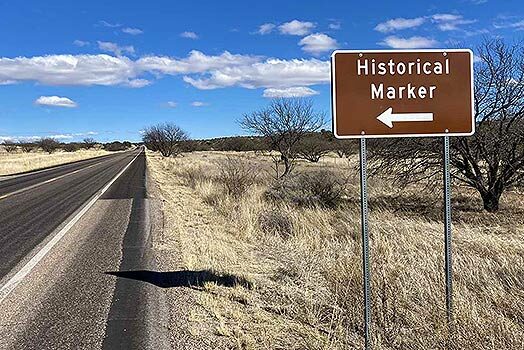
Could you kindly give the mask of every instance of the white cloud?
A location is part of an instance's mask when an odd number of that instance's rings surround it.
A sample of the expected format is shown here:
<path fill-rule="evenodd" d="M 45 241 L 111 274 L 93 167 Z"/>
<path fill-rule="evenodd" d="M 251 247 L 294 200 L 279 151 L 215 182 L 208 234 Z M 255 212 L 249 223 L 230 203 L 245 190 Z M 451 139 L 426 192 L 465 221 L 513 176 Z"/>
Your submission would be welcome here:
<path fill-rule="evenodd" d="M 341 28 L 341 23 L 339 21 L 335 20 L 331 20 L 331 23 L 328 25 L 329 29 L 336 30 L 340 30 Z"/>
<path fill-rule="evenodd" d="M 300 59 L 284 60 L 271 58 L 262 62 L 221 68 L 212 70 L 200 78 L 195 78 L 188 76 L 184 76 L 184 81 L 199 89 L 205 90 L 236 86 L 252 89 L 263 87 L 268 88 L 284 88 L 296 86 L 306 86 L 329 83 L 330 79 L 330 65 L 328 61 L 323 61 L 316 59 Z"/>
<path fill-rule="evenodd" d="M 100 22 L 99 20 L 99 25 L 110 28 L 116 28 L 121 26 L 121 24 L 115 23 L 110 23 L 106 21 L 102 20 Z"/>
<path fill-rule="evenodd" d="M 213 89 L 234 86 L 252 89 L 259 88 L 280 88 L 301 87 L 329 83 L 330 79 L 329 62 L 316 59 L 295 59 L 287 60 L 247 55 L 232 54 L 226 51 L 219 55 L 207 55 L 199 51 L 191 51 L 185 58 L 178 58 L 159 56 L 149 56 L 134 60 L 124 56 L 117 57 L 104 54 L 92 55 L 56 55 L 29 57 L 5 58 L 0 57 L 0 83 L 9 84 L 32 81 L 45 85 L 73 85 L 88 86 L 95 85 L 112 86 L 143 87 L 151 84 L 151 79 L 145 79 L 151 74 L 158 79 L 166 75 L 184 75 L 183 80 L 199 89 Z"/>
<path fill-rule="evenodd" d="M 426 19 L 423 17 L 419 17 L 415 18 L 399 18 L 391 19 L 385 22 L 380 23 L 374 28 L 375 30 L 383 33 L 387 33 L 399 30 L 418 27 L 424 23 Z"/>
<path fill-rule="evenodd" d="M 133 54 L 135 53 L 135 50 L 133 46 L 119 46 L 118 44 L 111 42 L 107 42 L 97 41 L 99 49 L 105 51 L 114 53 L 117 56 L 121 56 L 123 52 L 124 53 Z"/>
<path fill-rule="evenodd" d="M 437 21 L 452 21 L 461 19 L 462 17 L 461 15 L 451 14 L 436 14 L 432 16 L 433 19 Z"/>
<path fill-rule="evenodd" d="M 436 14 L 431 17 L 441 31 L 447 31 L 458 30 L 461 25 L 469 24 L 477 22 L 473 20 L 464 19 L 462 15 L 454 14 L 449 14 L 445 13 L 443 14 Z"/>
<path fill-rule="evenodd" d="M 82 47 L 90 45 L 91 44 L 87 41 L 78 40 L 74 40 L 73 43 L 73 44 L 77 46 Z"/>
<path fill-rule="evenodd" d="M 259 61 L 261 57 L 244 55 L 232 54 L 226 51 L 217 56 L 209 56 L 199 51 L 194 50 L 189 53 L 188 58 L 180 59 L 163 56 L 150 56 L 141 58 L 136 61 L 136 67 L 142 71 L 148 71 L 160 74 L 167 74 L 176 75 L 174 74 L 196 73 L 233 66 L 244 66 Z"/>
<path fill-rule="evenodd" d="M 181 37 L 195 40 L 199 38 L 199 36 L 194 32 L 189 31 L 185 31 L 180 34 Z"/>
<path fill-rule="evenodd" d="M 508 21 L 502 22 L 498 22 L 493 24 L 493 26 L 497 29 L 512 28 L 518 30 L 524 30 L 524 20 L 519 20 L 521 21 L 506 22 Z"/>
<path fill-rule="evenodd" d="M 143 33 L 144 32 L 140 29 L 136 28 L 126 27 L 127 28 L 123 28 L 122 31 L 124 33 L 132 35 L 138 35 Z"/>
<path fill-rule="evenodd" d="M 178 106 L 178 103 L 173 101 L 169 101 L 165 104 L 169 107 L 174 108 Z"/>
<path fill-rule="evenodd" d="M 474 23 L 477 21 L 474 20 L 465 19 L 462 15 L 445 13 L 442 13 L 429 16 L 424 16 L 412 18 L 395 18 L 378 24 L 374 29 L 382 33 L 390 33 L 401 30 L 416 28 L 429 21 L 435 24 L 439 30 L 444 31 L 458 30 L 463 25 Z"/>
<path fill-rule="evenodd" d="M 87 132 L 81 132 L 71 134 L 74 136 L 87 136 L 98 135 L 99 133 L 95 131 L 89 131 Z"/>
<path fill-rule="evenodd" d="M 271 33 L 276 26 L 275 24 L 271 23 L 267 23 L 260 25 L 260 26 L 257 32 L 262 35 L 268 34 Z"/>
<path fill-rule="evenodd" d="M 206 106 L 209 104 L 204 102 L 199 101 L 195 101 L 190 104 L 195 107 L 201 107 Z"/>
<path fill-rule="evenodd" d="M 34 142 L 39 140 L 43 138 L 44 137 L 50 137 L 48 136 L 35 136 L 37 135 L 26 136 L 6 135 L 8 136 L 3 135 L 5 136 L 0 136 L 0 142 L 7 141 L 16 142 L 20 141 L 25 142 Z"/>
<path fill-rule="evenodd" d="M 314 27 L 315 29 L 315 24 L 311 22 L 306 22 L 297 20 L 293 20 L 282 24 L 278 27 L 281 34 L 294 35 L 301 36 L 309 34 Z"/>
<path fill-rule="evenodd" d="M 331 51 L 337 48 L 338 44 L 336 40 L 332 38 L 325 34 L 319 33 L 311 34 L 305 37 L 300 40 L 299 45 L 302 46 L 302 50 L 309 53 L 316 55 L 329 51 Z"/>
<path fill-rule="evenodd" d="M 56 134 L 54 135 L 50 135 L 46 136 L 46 137 L 52 138 L 56 140 L 66 140 L 73 139 L 74 136 L 70 134 Z"/>
<path fill-rule="evenodd" d="M 0 81 L 9 81 L 13 82 L 32 81 L 47 85 L 127 85 L 137 74 L 135 67 L 135 63 L 128 58 L 124 57 L 115 57 L 103 54 L 97 55 L 59 55 L 39 56 L 28 58 L 24 57 L 10 58 L 0 58 Z"/>
<path fill-rule="evenodd" d="M 41 96 L 33 102 L 37 105 L 44 106 L 65 107 L 72 108 L 77 107 L 77 103 L 70 99 L 66 97 L 52 96 Z"/>
<path fill-rule="evenodd" d="M 399 37 L 395 36 L 389 36 L 384 39 L 384 41 L 379 43 L 379 44 L 393 48 L 400 49 L 430 48 L 435 47 L 439 42 L 430 38 L 418 36 L 414 36 L 406 38 Z"/>
<path fill-rule="evenodd" d="M 145 79 L 132 79 L 128 81 L 126 85 L 132 88 L 141 88 L 150 85 L 151 83 L 149 80 Z"/>
<path fill-rule="evenodd" d="M 269 88 L 264 90 L 263 96 L 267 98 L 276 98 L 281 97 L 285 98 L 298 97 L 302 97 L 311 96 L 319 94 L 319 92 L 307 87 L 291 87 L 289 88 Z"/>

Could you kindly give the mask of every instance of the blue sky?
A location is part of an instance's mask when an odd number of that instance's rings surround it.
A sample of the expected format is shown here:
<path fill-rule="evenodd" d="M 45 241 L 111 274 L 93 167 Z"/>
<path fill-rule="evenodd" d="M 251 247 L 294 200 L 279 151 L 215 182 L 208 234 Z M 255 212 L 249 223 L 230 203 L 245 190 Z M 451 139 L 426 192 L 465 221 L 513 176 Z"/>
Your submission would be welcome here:
<path fill-rule="evenodd" d="M 524 2 L 516 0 L 396 1 L 265 1 L 110 1 L 24 1 L 0 1 L 0 139 L 29 139 L 50 135 L 66 142 L 91 137 L 101 141 L 116 140 L 139 141 L 141 128 L 162 121 L 174 121 L 196 138 L 204 138 L 243 134 L 237 123 L 242 114 L 264 106 L 271 97 L 310 96 L 318 109 L 330 113 L 329 57 L 334 48 L 357 49 L 474 47 L 485 37 L 501 37 L 510 41 L 524 39 Z"/>

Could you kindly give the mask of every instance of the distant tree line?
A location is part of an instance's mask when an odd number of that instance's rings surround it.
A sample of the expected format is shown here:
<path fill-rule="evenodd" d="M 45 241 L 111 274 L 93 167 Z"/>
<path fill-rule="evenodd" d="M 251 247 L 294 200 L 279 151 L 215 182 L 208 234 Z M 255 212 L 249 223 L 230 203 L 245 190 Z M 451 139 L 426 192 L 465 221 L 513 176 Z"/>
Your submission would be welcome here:
<path fill-rule="evenodd" d="M 248 152 L 246 151 L 262 152 L 279 151 L 275 147 L 271 147 L 271 143 L 266 137 L 258 136 L 233 136 L 231 137 L 225 137 L 209 139 L 193 140 L 186 138 L 178 140 L 166 141 L 162 141 L 155 139 L 144 138 L 144 143 L 150 150 L 159 152 L 167 157 L 172 156 L 176 156 L 184 152 L 205 151 Z M 289 153 L 289 157 L 293 159 L 301 159 L 313 162 L 317 162 L 324 156 L 331 152 L 339 157 L 349 157 L 358 151 L 358 143 L 351 140 L 336 140 L 331 131 L 323 130 L 316 132 L 310 132 L 304 135 L 297 144 L 293 147 Z M 161 150 L 165 150 L 163 154 Z"/>
<path fill-rule="evenodd" d="M 122 142 L 116 141 L 105 143 L 100 143 L 91 138 L 87 138 L 80 142 L 62 143 L 53 138 L 43 138 L 35 141 L 27 141 L 21 140 L 16 142 L 11 140 L 5 140 L 0 144 L 6 152 L 11 153 L 21 152 L 26 153 L 32 152 L 40 150 L 50 154 L 60 150 L 67 152 L 74 152 L 85 148 L 86 150 L 95 148 L 102 149 L 109 151 L 122 151 L 130 148 L 134 145 L 131 142 L 127 141 Z"/>

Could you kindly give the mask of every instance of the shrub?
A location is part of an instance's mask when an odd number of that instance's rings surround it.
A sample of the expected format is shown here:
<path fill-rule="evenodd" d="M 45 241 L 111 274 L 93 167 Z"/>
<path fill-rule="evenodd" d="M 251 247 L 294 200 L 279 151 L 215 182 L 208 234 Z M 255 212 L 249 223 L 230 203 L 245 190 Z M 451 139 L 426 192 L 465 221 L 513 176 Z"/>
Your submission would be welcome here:
<path fill-rule="evenodd" d="M 37 143 L 38 146 L 45 152 L 46 152 L 50 154 L 57 150 L 60 146 L 59 142 L 52 138 L 41 138 Z"/>
<path fill-rule="evenodd" d="M 115 141 L 108 143 L 104 144 L 104 150 L 109 151 L 123 151 L 127 149 L 128 147 L 126 144 L 119 141 Z"/>
<path fill-rule="evenodd" d="M 87 149 L 87 150 L 92 148 L 96 145 L 97 141 L 92 138 L 84 138 L 82 142 L 83 142 L 83 148 Z"/>
<path fill-rule="evenodd" d="M 65 152 L 76 152 L 76 151 L 80 150 L 81 146 L 79 144 L 75 143 L 67 143 L 69 144 L 64 144 L 62 148 Z"/>
<path fill-rule="evenodd" d="M 257 181 L 257 172 L 252 163 L 237 157 L 228 157 L 218 162 L 219 172 L 217 180 L 223 184 L 228 194 L 236 198 L 240 197 Z"/>
<path fill-rule="evenodd" d="M 345 192 L 347 180 L 342 178 L 332 171 L 328 170 L 317 170 L 306 173 L 301 173 L 295 176 L 275 181 L 268 189 L 265 194 L 266 199 L 273 201 L 278 201 L 289 202 L 301 206 L 331 208 L 336 208 L 340 203 Z"/>
<path fill-rule="evenodd" d="M 34 143 L 26 142 L 19 142 L 19 145 L 23 152 L 28 153 L 29 153 L 36 147 Z"/>
<path fill-rule="evenodd" d="M 2 143 L 6 152 L 11 153 L 12 153 L 16 152 L 17 148 L 17 144 L 9 140 L 4 140 Z"/>
<path fill-rule="evenodd" d="M 270 209 L 272 210 L 267 210 L 260 213 L 258 220 L 260 228 L 264 233 L 274 234 L 278 234 L 283 238 L 287 238 L 292 235 L 293 230 L 293 226 L 292 222 L 282 211 L 275 209 Z"/>

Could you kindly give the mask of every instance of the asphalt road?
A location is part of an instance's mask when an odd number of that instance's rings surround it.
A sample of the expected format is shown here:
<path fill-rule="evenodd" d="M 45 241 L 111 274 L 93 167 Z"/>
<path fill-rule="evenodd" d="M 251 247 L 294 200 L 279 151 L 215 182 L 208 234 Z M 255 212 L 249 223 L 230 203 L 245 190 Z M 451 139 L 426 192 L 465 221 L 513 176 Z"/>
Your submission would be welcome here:
<path fill-rule="evenodd" d="M 135 279 L 117 277 L 120 271 L 153 269 L 148 254 L 150 227 L 146 186 L 145 155 L 141 149 L 96 159 L 79 162 L 42 171 L 0 180 L 0 287 L 12 278 L 67 222 L 87 202 L 134 159 L 132 163 L 111 186 L 49 252 L 0 303 L 0 349 L 69 349 L 73 348 L 92 349 L 139 349 L 164 347 L 163 297 L 155 286 Z"/>

